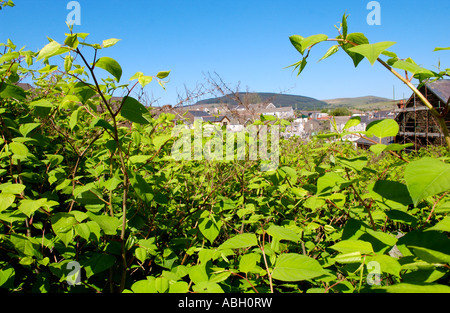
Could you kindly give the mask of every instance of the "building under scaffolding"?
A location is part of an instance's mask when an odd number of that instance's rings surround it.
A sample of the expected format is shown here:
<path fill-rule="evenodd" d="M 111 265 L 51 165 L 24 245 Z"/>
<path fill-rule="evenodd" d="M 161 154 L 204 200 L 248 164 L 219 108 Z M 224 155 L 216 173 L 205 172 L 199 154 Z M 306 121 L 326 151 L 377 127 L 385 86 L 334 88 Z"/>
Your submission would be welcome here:
<path fill-rule="evenodd" d="M 396 120 L 400 127 L 399 135 L 395 138 L 395 142 L 400 144 L 413 143 L 416 150 L 431 145 L 445 145 L 445 140 L 437 120 L 430 111 L 415 93 L 404 103 L 400 103 L 399 107 L 396 111 L 397 115 Z M 450 88 L 450 80 L 440 80 L 433 82 L 419 85 L 418 89 L 436 109 L 439 113 L 445 117 L 447 127 L 450 128 L 450 114 L 449 110 Z"/>

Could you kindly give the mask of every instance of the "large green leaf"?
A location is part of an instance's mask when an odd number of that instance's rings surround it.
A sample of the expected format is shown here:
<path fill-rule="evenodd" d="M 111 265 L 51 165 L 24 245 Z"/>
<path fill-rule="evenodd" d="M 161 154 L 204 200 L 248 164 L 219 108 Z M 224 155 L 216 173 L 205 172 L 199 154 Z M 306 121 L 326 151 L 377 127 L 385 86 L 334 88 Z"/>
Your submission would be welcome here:
<path fill-rule="evenodd" d="M 301 241 L 301 238 L 299 234 L 288 228 L 275 225 L 271 225 L 266 231 L 268 234 L 275 238 L 279 240 L 288 240 L 290 241 L 297 242 Z"/>
<path fill-rule="evenodd" d="M 277 259 L 272 275 L 273 278 L 278 280 L 290 282 L 307 280 L 322 276 L 327 274 L 317 260 L 314 259 L 307 256 L 293 253 L 288 253 L 280 255 Z"/>
<path fill-rule="evenodd" d="M 239 263 L 239 270 L 242 272 L 247 273 L 253 271 L 257 268 L 257 264 L 262 256 L 259 254 L 253 253 L 249 253 L 242 256 Z"/>
<path fill-rule="evenodd" d="M 8 208 L 14 203 L 15 199 L 16 198 L 14 194 L 7 193 L 3 193 L 3 191 L 0 195 L 0 213 Z"/>
<path fill-rule="evenodd" d="M 51 41 L 45 46 L 41 49 L 38 55 L 36 60 L 38 61 L 42 59 L 47 59 L 57 54 L 60 50 L 61 46 L 62 45 L 55 41 Z"/>
<path fill-rule="evenodd" d="M 450 232 L 450 216 L 447 216 L 442 219 L 442 220 L 432 227 L 426 229 L 427 231 L 431 230 L 447 232 Z"/>
<path fill-rule="evenodd" d="M 19 87 L 19 86 L 3 83 L 1 88 L 0 91 L 0 98 L 11 98 L 19 100 L 23 100 L 26 98 L 26 94 L 23 88 Z"/>
<path fill-rule="evenodd" d="M 368 44 L 369 40 L 366 38 L 364 34 L 360 33 L 350 33 L 352 34 L 348 34 L 347 38 L 346 38 L 349 43 L 340 44 L 344 50 L 352 59 L 355 67 L 357 67 L 359 64 L 364 58 L 364 56 L 358 53 L 354 52 L 350 50 L 348 50 L 356 45 Z M 342 39 L 342 36 L 337 37 Z"/>
<path fill-rule="evenodd" d="M 47 199 L 41 198 L 42 199 L 35 200 L 25 199 L 20 201 L 19 210 L 23 213 L 29 217 L 31 217 L 35 211 L 36 211 L 42 207 L 47 203 Z"/>
<path fill-rule="evenodd" d="M 349 158 L 339 156 L 336 158 L 339 163 L 345 167 L 352 169 L 353 169 L 358 172 L 359 172 L 366 166 L 368 162 L 368 158 L 364 156 Z"/>
<path fill-rule="evenodd" d="M 407 71 L 413 74 L 425 74 L 431 76 L 429 77 L 433 76 L 433 74 L 430 70 L 423 68 L 416 64 L 415 63 L 402 60 L 399 60 L 393 64 L 392 67 L 403 70 Z"/>
<path fill-rule="evenodd" d="M 151 187 L 145 180 L 142 176 L 133 172 L 132 172 L 130 176 L 130 182 L 133 188 L 140 199 L 149 204 L 153 199 L 154 197 L 154 192 Z"/>
<path fill-rule="evenodd" d="M 450 255 L 442 252 L 430 249 L 424 248 L 425 247 L 408 246 L 408 247 L 412 252 L 414 255 L 427 262 L 431 264 L 431 263 L 435 263 L 450 264 Z"/>
<path fill-rule="evenodd" d="M 206 239 L 208 239 L 212 244 L 219 234 L 220 230 L 221 223 L 219 221 L 219 226 L 216 222 L 213 216 L 210 216 L 209 212 L 206 212 L 206 214 L 203 214 L 199 221 L 199 225 L 198 226 L 200 231 Z"/>
<path fill-rule="evenodd" d="M 364 241 L 360 240 L 352 240 L 348 239 L 350 240 L 345 240 L 341 241 L 330 247 L 332 249 L 344 254 L 355 252 L 359 252 L 362 254 L 367 254 L 372 253 L 374 252 L 372 246 L 373 245 L 369 242 Z"/>
<path fill-rule="evenodd" d="M 118 227 L 120 226 L 121 222 L 118 218 L 106 215 L 96 215 L 91 212 L 87 212 L 88 215 L 91 220 L 97 223 L 107 236 L 108 235 L 116 235 Z"/>
<path fill-rule="evenodd" d="M 373 186 L 369 185 L 369 192 L 371 196 L 377 203 L 380 207 L 390 209 L 406 209 L 409 204 L 412 204 L 412 200 L 406 185 L 395 181 L 379 180 Z"/>
<path fill-rule="evenodd" d="M 15 271 L 13 267 L 11 266 L 6 266 L 0 270 L 0 287 L 7 288 L 12 288 L 14 284 Z"/>
<path fill-rule="evenodd" d="M 443 162 L 437 159 L 429 157 L 425 157 L 417 161 L 410 162 L 405 169 L 405 178 L 408 189 L 414 204 L 417 205 L 422 200 L 430 196 L 436 195 L 446 191 L 450 190 L 450 165 Z"/>
<path fill-rule="evenodd" d="M 245 248 L 257 245 L 257 239 L 255 234 L 249 233 L 243 233 L 245 234 L 240 234 L 233 237 L 227 240 L 221 245 L 220 245 L 218 249 L 220 250 Z"/>
<path fill-rule="evenodd" d="M 105 254 L 97 253 L 91 253 L 93 254 L 88 254 L 87 258 L 83 260 L 80 262 L 82 266 L 85 270 L 87 278 L 91 277 L 93 275 L 97 274 L 106 270 L 115 264 L 116 260 L 115 256 Z"/>
<path fill-rule="evenodd" d="M 398 134 L 399 130 L 399 126 L 397 122 L 395 120 L 391 119 L 382 119 L 384 120 L 379 120 L 371 122 L 366 128 L 366 132 L 375 136 L 379 138 L 392 137 L 394 137 Z"/>
<path fill-rule="evenodd" d="M 122 116 L 132 122 L 142 124 L 149 124 L 149 121 L 143 116 L 149 113 L 149 111 L 138 101 L 132 97 L 126 97 L 125 100 L 120 112 Z"/>
<path fill-rule="evenodd" d="M 115 60 L 109 57 L 102 57 L 96 62 L 95 66 L 101 68 L 105 70 L 115 77 L 117 81 L 120 81 L 120 79 L 122 75 L 122 69 L 119 63 Z"/>
<path fill-rule="evenodd" d="M 346 181 L 342 176 L 334 172 L 328 172 L 323 176 L 319 177 L 317 181 L 317 194 L 325 193 L 329 193 L 333 191 L 336 188 L 340 189 L 340 185 Z"/>
<path fill-rule="evenodd" d="M 363 44 L 350 48 L 349 47 L 349 51 L 360 54 L 367 58 L 372 65 L 376 62 L 381 53 L 386 50 L 390 47 L 396 43 L 394 42 L 387 41 L 385 42 L 381 42 L 373 44 Z"/>
<path fill-rule="evenodd" d="M 317 35 L 313 35 L 306 38 L 303 37 L 298 35 L 294 35 L 289 38 L 293 46 L 303 55 L 306 50 L 307 49 L 312 46 L 320 42 L 324 41 L 328 39 L 328 36 L 323 34 L 319 34 Z"/>
<path fill-rule="evenodd" d="M 349 128 L 359 125 L 361 122 L 361 118 L 359 116 L 355 116 L 353 117 L 352 117 L 348 120 L 343 129 L 344 130 L 351 129 Z"/>

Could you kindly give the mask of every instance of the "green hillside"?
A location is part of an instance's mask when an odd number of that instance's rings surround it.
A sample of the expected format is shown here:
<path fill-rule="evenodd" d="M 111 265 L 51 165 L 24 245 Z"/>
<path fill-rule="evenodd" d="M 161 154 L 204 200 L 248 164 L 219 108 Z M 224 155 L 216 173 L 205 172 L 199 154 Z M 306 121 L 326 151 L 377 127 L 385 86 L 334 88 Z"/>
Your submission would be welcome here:
<path fill-rule="evenodd" d="M 303 96 L 283 94 L 271 93 L 252 93 L 240 92 L 239 97 L 243 103 L 247 102 L 248 104 L 255 103 L 273 103 L 277 107 L 287 107 L 291 106 L 295 110 L 320 110 L 329 106 L 326 102 L 322 101 L 312 98 Z M 234 105 L 239 105 L 232 97 L 228 96 L 222 96 L 224 97 L 213 98 L 202 100 L 192 106 L 205 105 L 221 104 Z M 247 99 L 249 101 L 244 101 Z"/>

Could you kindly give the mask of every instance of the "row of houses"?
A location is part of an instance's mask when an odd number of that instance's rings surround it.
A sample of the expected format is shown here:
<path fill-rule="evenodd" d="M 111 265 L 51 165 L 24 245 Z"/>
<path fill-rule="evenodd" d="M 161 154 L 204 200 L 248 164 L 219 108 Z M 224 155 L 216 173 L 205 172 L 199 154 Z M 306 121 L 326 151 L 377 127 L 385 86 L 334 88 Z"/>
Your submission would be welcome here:
<path fill-rule="evenodd" d="M 271 115 L 281 119 L 289 120 L 290 124 L 282 135 L 286 137 L 296 136 L 306 140 L 312 136 L 322 132 L 336 131 L 341 132 L 350 118 L 354 116 L 359 116 L 361 121 L 359 125 L 352 127 L 349 131 L 364 131 L 369 124 L 374 121 L 388 118 L 396 120 L 400 127 L 400 132 L 396 137 L 384 138 L 380 141 L 384 144 L 397 143 L 403 144 L 408 143 L 413 143 L 416 150 L 427 145 L 444 145 L 445 141 L 435 118 L 421 101 L 413 93 L 407 101 L 399 101 L 397 109 L 362 113 L 356 113 L 351 116 L 338 116 L 334 117 L 320 111 L 294 112 L 293 107 L 284 107 L 278 108 L 271 103 L 267 104 L 252 104 L 245 107 L 241 105 L 228 106 L 213 109 L 201 108 L 193 110 L 188 107 L 173 108 L 169 106 L 152 108 L 152 112 L 157 116 L 163 112 L 175 114 L 175 120 L 191 126 L 197 120 L 225 126 L 231 131 L 239 131 L 262 115 Z M 450 94 L 450 80 L 439 80 L 434 82 L 421 85 L 418 89 L 425 95 L 430 102 L 442 115 L 446 117 L 447 127 L 450 128 L 450 112 L 449 108 Z M 368 148 L 374 141 L 379 142 L 378 138 L 365 139 L 357 135 L 350 135 L 345 138 L 361 148 Z"/>

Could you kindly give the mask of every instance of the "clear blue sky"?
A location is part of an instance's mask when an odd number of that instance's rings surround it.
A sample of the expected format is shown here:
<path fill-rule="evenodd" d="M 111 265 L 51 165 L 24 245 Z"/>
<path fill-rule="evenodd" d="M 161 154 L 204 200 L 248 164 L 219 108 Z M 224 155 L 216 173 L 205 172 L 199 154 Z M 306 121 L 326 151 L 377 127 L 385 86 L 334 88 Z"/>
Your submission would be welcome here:
<path fill-rule="evenodd" d="M 288 38 L 294 34 L 305 36 L 321 33 L 334 37 L 338 34 L 333 25 L 338 25 L 344 12 L 349 14 L 349 32 L 364 32 L 372 43 L 383 41 L 394 41 L 398 43 L 390 49 L 402 57 L 412 57 L 418 64 L 432 69 L 440 60 L 443 68 L 450 67 L 450 51 L 433 52 L 434 47 L 450 47 L 450 34 L 448 26 L 450 4 L 449 0 L 431 0 L 427 1 L 409 0 L 381 0 L 381 26 L 369 26 L 365 20 L 370 12 L 366 7 L 370 0 L 319 0 L 313 1 L 291 0 L 243 0 L 239 1 L 193 0 L 137 0 L 133 1 L 103 0 L 79 0 L 81 7 L 81 26 L 75 26 L 74 32 L 90 32 L 87 42 L 100 44 L 103 39 L 114 38 L 122 39 L 116 46 L 102 51 L 100 55 L 112 57 L 120 63 L 123 69 L 122 82 L 126 82 L 138 70 L 150 76 L 162 70 L 172 70 L 166 92 L 155 82 L 145 87 L 148 93 L 159 99 L 159 104 L 172 104 L 176 102 L 178 93 L 204 82 L 204 73 L 217 72 L 232 88 L 239 82 L 243 90 L 266 92 L 283 92 L 323 99 L 372 95 L 392 98 L 395 85 L 397 99 L 410 95 L 410 91 L 379 65 L 372 66 L 365 59 L 356 70 L 350 58 L 342 51 L 327 60 L 317 63 L 332 43 L 326 43 L 312 51 L 307 68 L 298 79 L 291 69 L 283 68 L 301 59 L 300 55 L 291 45 Z M 16 8 L 7 8 L 0 13 L 0 42 L 5 42 L 8 37 L 18 46 L 26 45 L 28 49 L 39 51 L 47 42 L 46 35 L 62 43 L 65 37 L 68 0 L 15 0 Z"/>

